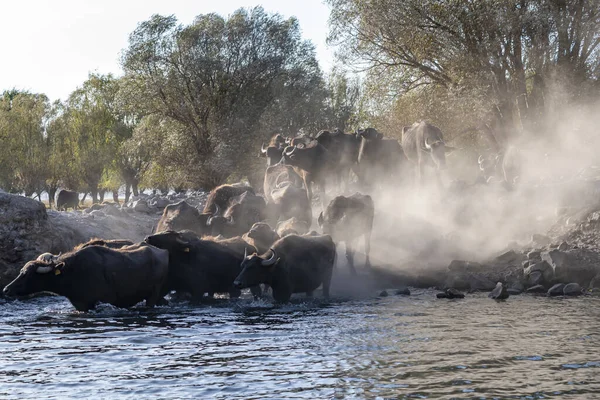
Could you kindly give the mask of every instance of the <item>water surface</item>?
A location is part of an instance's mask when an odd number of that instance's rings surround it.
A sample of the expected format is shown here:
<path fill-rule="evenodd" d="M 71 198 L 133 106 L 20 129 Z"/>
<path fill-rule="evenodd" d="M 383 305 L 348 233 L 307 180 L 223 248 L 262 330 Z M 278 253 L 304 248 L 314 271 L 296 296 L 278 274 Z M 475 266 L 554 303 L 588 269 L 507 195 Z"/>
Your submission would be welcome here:
<path fill-rule="evenodd" d="M 198 306 L 184 303 L 149 310 L 142 308 L 123 310 L 104 305 L 92 313 L 77 313 L 65 298 L 50 297 L 0 303 L 0 399 L 45 398 L 211 398 L 236 399 L 295 398 L 317 399 L 328 398 L 558 398 L 563 397 L 589 399 L 600 393 L 599 371 L 600 363 L 600 300 L 593 298 L 552 298 L 515 296 L 504 302 L 491 301 L 483 294 L 468 295 L 465 300 L 438 300 L 431 291 L 415 291 L 411 297 L 395 296 L 357 300 L 335 299 L 331 301 L 298 299 L 287 305 L 277 306 L 265 301 L 221 300 L 209 305 Z"/>

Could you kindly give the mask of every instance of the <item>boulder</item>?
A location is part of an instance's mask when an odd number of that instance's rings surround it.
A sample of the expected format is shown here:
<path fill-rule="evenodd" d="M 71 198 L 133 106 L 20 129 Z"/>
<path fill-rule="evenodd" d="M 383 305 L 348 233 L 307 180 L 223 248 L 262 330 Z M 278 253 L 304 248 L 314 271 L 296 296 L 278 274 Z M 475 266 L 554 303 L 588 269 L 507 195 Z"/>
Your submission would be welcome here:
<path fill-rule="evenodd" d="M 552 266 L 555 281 L 563 283 L 576 282 L 583 286 L 588 286 L 590 282 L 599 272 L 597 263 L 586 259 L 587 253 L 583 252 L 571 251 L 566 252 L 555 249 L 542 253 L 542 259 Z"/>
<path fill-rule="evenodd" d="M 405 288 L 398 289 L 395 291 L 395 295 L 410 295 L 411 293 L 409 289 L 410 288 L 405 287 Z"/>
<path fill-rule="evenodd" d="M 569 245 L 565 242 L 562 242 L 562 243 L 558 245 L 558 249 L 559 251 L 563 251 L 563 252 L 568 250 L 569 249 Z"/>
<path fill-rule="evenodd" d="M 443 293 L 439 293 L 435 296 L 438 298 L 447 298 L 451 299 L 460 298 L 464 298 L 465 296 L 463 293 L 458 290 L 454 288 L 447 288 Z"/>
<path fill-rule="evenodd" d="M 133 202 L 132 207 L 134 211 L 142 213 L 150 213 L 153 211 L 148 205 L 147 201 L 142 199 Z"/>
<path fill-rule="evenodd" d="M 560 283 L 552 286 L 547 292 L 548 296 L 554 297 L 555 296 L 562 296 L 563 294 L 563 290 L 565 286 L 565 284 Z"/>
<path fill-rule="evenodd" d="M 529 286 L 544 285 L 549 286 L 552 282 L 554 278 L 554 271 L 552 267 L 547 261 L 542 261 L 529 266 L 524 270 L 524 274 L 526 281 Z"/>
<path fill-rule="evenodd" d="M 570 283 L 566 285 L 565 284 L 563 291 L 564 295 L 569 296 L 577 296 L 582 294 L 582 290 L 581 286 L 577 283 Z"/>
<path fill-rule="evenodd" d="M 526 290 L 526 293 L 532 294 L 536 294 L 547 293 L 547 289 L 542 285 L 536 285 L 531 287 Z"/>
<path fill-rule="evenodd" d="M 519 295 L 524 291 L 513 288 L 508 288 L 507 291 L 508 294 L 511 295 Z"/>
<path fill-rule="evenodd" d="M 99 210 L 95 210 L 88 214 L 94 218 L 101 218 L 106 217 L 106 215 L 103 211 Z"/>
<path fill-rule="evenodd" d="M 45 252 L 56 254 L 69 250 L 67 240 L 54 230 L 49 220 L 45 205 L 40 202 L 26 197 L 0 192 L 0 288 L 4 287 L 17 276 L 20 270 L 26 262 L 35 259 L 39 255 Z"/>
<path fill-rule="evenodd" d="M 509 298 L 509 294 L 506 287 L 500 282 L 498 282 L 493 290 L 488 295 L 488 297 L 497 300 L 501 300 Z"/>
<path fill-rule="evenodd" d="M 385 290 L 383 290 L 383 291 L 379 293 L 379 297 L 387 297 L 389 295 L 387 291 Z"/>
<path fill-rule="evenodd" d="M 112 205 L 107 205 L 101 210 L 107 215 L 117 216 L 119 217 L 123 215 L 123 213 L 115 206 L 111 204 Z"/>
<path fill-rule="evenodd" d="M 541 252 L 538 250 L 533 250 L 527 253 L 527 259 L 530 260 L 541 260 Z"/>

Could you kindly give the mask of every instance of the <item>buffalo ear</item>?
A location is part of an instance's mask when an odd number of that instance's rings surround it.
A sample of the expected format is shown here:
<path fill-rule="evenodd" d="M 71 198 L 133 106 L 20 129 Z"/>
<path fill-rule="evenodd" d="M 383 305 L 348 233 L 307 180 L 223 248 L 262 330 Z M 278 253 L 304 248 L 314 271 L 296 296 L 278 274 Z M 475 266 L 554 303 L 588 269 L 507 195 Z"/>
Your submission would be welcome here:
<path fill-rule="evenodd" d="M 444 146 L 445 148 L 445 153 L 448 154 L 453 152 L 459 149 L 456 148 L 451 146 L 444 145 L 446 146 Z"/>
<path fill-rule="evenodd" d="M 54 273 L 55 275 L 59 275 L 61 274 L 63 269 L 65 265 L 65 263 L 63 262 L 59 262 L 61 263 L 56 264 L 54 268 Z"/>
<path fill-rule="evenodd" d="M 323 212 L 322 212 L 319 214 L 318 221 L 319 226 L 322 226 L 324 221 Z"/>

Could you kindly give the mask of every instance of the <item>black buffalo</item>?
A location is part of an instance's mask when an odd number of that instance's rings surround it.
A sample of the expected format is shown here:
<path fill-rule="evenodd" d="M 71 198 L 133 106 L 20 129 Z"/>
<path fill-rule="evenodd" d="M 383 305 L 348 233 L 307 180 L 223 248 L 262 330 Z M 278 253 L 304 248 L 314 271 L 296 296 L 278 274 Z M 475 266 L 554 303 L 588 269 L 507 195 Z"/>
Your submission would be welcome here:
<path fill-rule="evenodd" d="M 241 291 L 233 286 L 233 282 L 241 270 L 240 264 L 244 258 L 245 249 L 254 249 L 249 245 L 243 242 L 244 254 L 235 243 L 224 244 L 216 240 L 209 240 L 201 239 L 191 231 L 176 232 L 172 231 L 165 231 L 146 237 L 145 242 L 169 252 L 169 271 L 167 283 L 164 288 L 163 294 L 173 291 L 191 294 L 194 300 L 200 300 L 207 292 L 210 296 L 214 293 L 228 293 L 232 298 L 240 296 Z M 260 288 L 252 288 L 255 296 L 260 294 Z"/>
<path fill-rule="evenodd" d="M 92 246 L 102 246 L 115 249 L 119 249 L 128 246 L 134 245 L 134 242 L 124 239 L 107 239 L 93 238 L 87 242 L 80 244 L 73 249 L 77 250 Z"/>
<path fill-rule="evenodd" d="M 251 287 L 262 283 L 269 285 L 272 289 L 274 299 L 278 302 L 287 302 L 293 293 L 304 293 L 308 296 L 312 296 L 313 291 L 323 284 L 323 295 L 328 299 L 331 279 L 335 263 L 336 247 L 331 237 L 326 235 L 318 236 L 307 236 L 289 235 L 277 241 L 268 252 L 262 255 L 254 254 L 246 256 L 242 264 L 242 270 L 235 280 L 236 287 L 241 288 Z"/>
<path fill-rule="evenodd" d="M 65 211 L 69 208 L 73 208 L 73 210 L 77 210 L 79 203 L 79 194 L 76 192 L 63 189 L 58 193 L 56 201 L 56 206 L 57 210 L 61 211 L 61 210 Z"/>
<path fill-rule="evenodd" d="M 247 191 L 236 197 L 230 199 L 229 206 L 222 215 L 216 215 L 212 216 L 208 219 L 207 224 L 213 236 L 221 235 L 228 237 L 240 236 L 249 230 L 254 223 L 262 221 L 267 218 L 267 206 L 264 198 Z"/>
<path fill-rule="evenodd" d="M 231 200 L 236 197 L 241 195 L 246 192 L 250 192 L 251 194 L 255 194 L 254 190 L 251 186 L 241 185 L 226 185 L 228 184 L 219 186 L 211 191 L 209 195 L 202 213 L 205 214 L 219 214 L 220 211 L 225 211 L 230 205 Z"/>
<path fill-rule="evenodd" d="M 372 230 L 374 215 L 374 205 L 371 196 L 357 193 L 349 197 L 338 196 L 332 200 L 325 210 L 318 216 L 318 223 L 322 228 L 324 234 L 331 235 L 336 243 L 345 242 L 346 254 L 351 272 L 356 275 L 354 264 L 354 253 L 353 244 L 360 236 L 364 236 L 366 263 L 366 267 L 370 268 L 370 241 Z"/>
<path fill-rule="evenodd" d="M 261 254 L 265 252 L 280 238 L 278 234 L 266 223 L 262 222 L 258 222 L 253 225 L 249 231 L 242 236 L 242 239 L 249 244 L 256 248 L 257 251 Z"/>
<path fill-rule="evenodd" d="M 308 233 L 310 228 L 310 223 L 295 217 L 293 217 L 286 220 L 280 221 L 277 223 L 276 230 L 278 236 L 283 237 L 291 234 L 295 234 L 302 235 Z"/>
<path fill-rule="evenodd" d="M 333 131 L 323 130 L 315 135 L 315 140 L 329 151 L 330 161 L 334 168 L 333 174 L 341 190 L 346 190 L 349 184 L 351 172 L 358 173 L 358 162 L 361 139 L 355 135 L 343 133 L 342 131 L 337 129 Z"/>
<path fill-rule="evenodd" d="M 284 155 L 285 163 L 294 166 L 301 171 L 304 184 L 309 202 L 312 201 L 312 193 L 313 195 L 312 184 L 318 184 L 320 191 L 320 195 L 323 206 L 326 204 L 326 189 L 327 181 L 335 172 L 335 166 L 331 161 L 329 153 L 327 149 L 316 141 L 309 138 L 294 138 L 289 146 L 284 151 Z"/>
<path fill-rule="evenodd" d="M 361 139 L 358 154 L 356 173 L 359 179 L 360 186 L 365 189 L 369 189 L 374 185 L 379 184 L 388 185 L 393 182 L 402 182 L 404 179 L 406 166 L 408 161 L 401 145 L 396 139 L 386 138 L 374 128 L 366 128 L 368 129 L 358 131 L 356 136 Z"/>
<path fill-rule="evenodd" d="M 102 246 L 91 246 L 62 255 L 48 262 L 37 260 L 28 262 L 22 269 L 18 277 L 3 289 L 6 296 L 24 296 L 45 291 L 67 297 L 78 311 L 87 311 L 95 307 L 98 302 L 108 303 L 118 307 L 130 307 L 145 299 L 147 306 L 154 306 L 161 298 L 161 290 L 167 279 L 169 268 L 169 252 L 145 244 L 130 246 L 124 249 L 113 249 Z"/>
<path fill-rule="evenodd" d="M 445 145 L 442 132 L 439 128 L 425 121 L 421 121 L 413 124 L 412 126 L 405 126 L 402 130 L 402 146 L 407 157 L 412 163 L 416 164 L 416 176 L 418 184 L 423 181 L 424 168 L 427 166 L 433 167 L 436 171 L 435 178 L 441 184 L 437 170 L 446 169 L 446 161 L 445 154 L 454 150 L 454 148 Z"/>
<path fill-rule="evenodd" d="M 261 146 L 261 150 L 260 157 L 267 157 L 267 166 L 271 166 L 277 164 L 281 160 L 283 155 L 283 151 L 286 145 L 286 138 L 280 134 L 275 134 L 271 139 L 268 145 L 266 147 L 263 142 Z"/>
<path fill-rule="evenodd" d="M 176 231 L 185 230 L 191 230 L 201 236 L 211 233 L 207 225 L 208 219 L 213 215 L 210 213 L 200 213 L 199 210 L 184 201 L 179 202 L 179 203 L 167 205 L 164 210 L 160 220 L 155 230 L 155 233 L 170 230 Z"/>

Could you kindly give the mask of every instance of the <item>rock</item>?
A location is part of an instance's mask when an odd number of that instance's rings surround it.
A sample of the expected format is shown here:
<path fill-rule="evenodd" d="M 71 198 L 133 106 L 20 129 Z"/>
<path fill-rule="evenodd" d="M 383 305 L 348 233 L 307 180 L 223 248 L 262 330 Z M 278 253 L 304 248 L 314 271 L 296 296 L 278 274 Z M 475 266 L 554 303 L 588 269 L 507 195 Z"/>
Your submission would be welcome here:
<path fill-rule="evenodd" d="M 387 291 L 386 290 L 382 290 L 384 291 L 380 292 L 379 297 L 387 297 L 389 295 Z"/>
<path fill-rule="evenodd" d="M 95 218 L 101 218 L 106 217 L 106 215 L 103 211 L 99 210 L 93 210 L 89 215 Z"/>
<path fill-rule="evenodd" d="M 577 283 L 570 283 L 566 285 L 565 284 L 563 291 L 564 295 L 569 296 L 577 296 L 582 294 L 582 290 L 581 286 Z"/>
<path fill-rule="evenodd" d="M 500 300 L 506 299 L 510 296 L 505 286 L 500 282 L 498 282 L 492 292 L 488 294 L 488 297 L 493 299 Z"/>
<path fill-rule="evenodd" d="M 169 206 L 170 202 L 168 199 L 164 198 L 158 198 L 155 203 L 154 206 L 160 209 L 164 209 L 168 204 Z"/>
<path fill-rule="evenodd" d="M 132 206 L 133 210 L 137 212 L 145 213 L 149 213 L 153 211 L 148 205 L 147 201 L 142 199 L 135 201 Z"/>
<path fill-rule="evenodd" d="M 538 250 L 533 250 L 529 252 L 528 251 L 527 256 L 528 260 L 541 260 L 541 252 Z"/>
<path fill-rule="evenodd" d="M 588 286 L 588 289 L 600 288 L 600 274 L 598 274 L 591 280 Z"/>
<path fill-rule="evenodd" d="M 549 286 L 553 280 L 554 276 L 554 271 L 552 267 L 549 263 L 545 261 L 541 261 L 525 268 L 524 273 L 525 279 L 529 286 L 544 285 Z"/>
<path fill-rule="evenodd" d="M 26 262 L 35 259 L 39 255 L 46 252 L 57 254 L 61 251 L 68 251 L 68 240 L 72 234 L 67 234 L 63 238 L 60 233 L 55 231 L 49 220 L 48 213 L 44 204 L 26 197 L 0 192 L 0 287 L 4 287 L 17 276 L 20 270 Z M 73 213 L 63 213 L 69 215 Z"/>
<path fill-rule="evenodd" d="M 465 296 L 463 293 L 458 290 L 454 288 L 448 288 L 445 290 L 446 298 L 454 299 L 452 298 L 464 298 Z"/>
<path fill-rule="evenodd" d="M 525 287 L 522 281 L 516 281 L 508 283 L 508 286 L 507 291 L 508 289 L 510 294 L 515 294 L 514 292 L 518 293 L 522 293 L 525 289 Z M 514 293 L 510 293 L 511 290 Z"/>
<path fill-rule="evenodd" d="M 542 247 L 545 247 L 551 244 L 551 240 L 548 236 L 539 234 L 533 234 L 532 237 L 531 241 L 536 244 Z"/>
<path fill-rule="evenodd" d="M 112 205 L 107 205 L 101 210 L 107 215 L 117 216 L 121 216 L 123 215 L 122 213 L 116 206 Z"/>
<path fill-rule="evenodd" d="M 568 283 L 571 282 L 576 282 L 583 286 L 588 286 L 590 282 L 599 272 L 597 263 L 591 262 L 585 258 L 590 253 L 573 251 L 566 252 L 558 250 L 553 250 L 542 253 L 542 259 L 546 261 L 552 266 L 556 282 Z"/>
<path fill-rule="evenodd" d="M 513 288 L 508 288 L 507 291 L 509 295 L 520 295 L 522 292 L 522 290 L 520 290 Z"/>
<path fill-rule="evenodd" d="M 531 287 L 526 290 L 526 293 L 535 294 L 543 293 L 547 293 L 547 289 L 542 285 L 536 285 Z"/>
<path fill-rule="evenodd" d="M 513 261 L 517 258 L 517 255 L 515 251 L 511 250 L 510 250 L 496 257 L 496 261 L 503 263 L 507 263 Z"/>
<path fill-rule="evenodd" d="M 565 286 L 565 284 L 559 283 L 560 284 L 556 284 L 550 288 L 547 292 L 548 296 L 554 297 L 555 296 L 562 296 L 563 294 L 563 290 Z"/>
<path fill-rule="evenodd" d="M 531 266 L 532 261 L 533 260 L 526 260 L 522 262 L 522 267 L 523 269 L 527 268 L 530 264 Z"/>
<path fill-rule="evenodd" d="M 568 250 L 569 249 L 569 245 L 565 242 L 563 242 L 558 246 L 558 250 L 560 251 L 564 251 L 563 252 Z"/>
<path fill-rule="evenodd" d="M 440 293 L 437 293 L 436 296 L 438 299 L 443 298 L 448 298 L 448 295 L 444 292 Z"/>
<path fill-rule="evenodd" d="M 404 287 L 406 288 L 403 288 L 396 290 L 395 295 L 410 295 L 411 293 L 409 289 L 410 288 Z"/>

